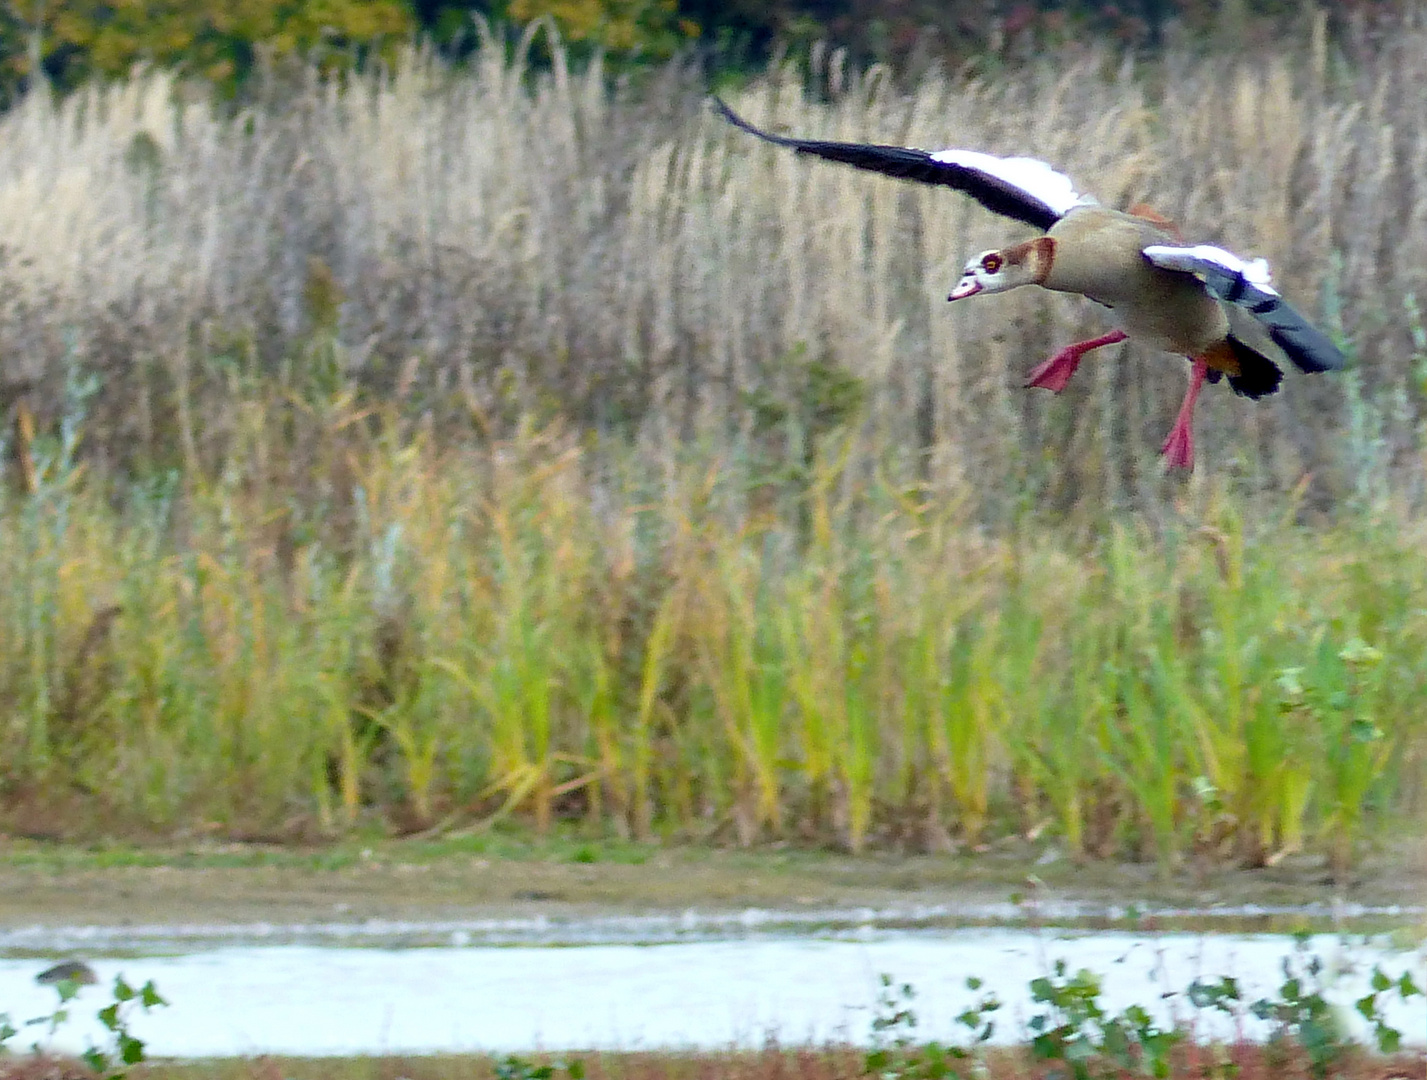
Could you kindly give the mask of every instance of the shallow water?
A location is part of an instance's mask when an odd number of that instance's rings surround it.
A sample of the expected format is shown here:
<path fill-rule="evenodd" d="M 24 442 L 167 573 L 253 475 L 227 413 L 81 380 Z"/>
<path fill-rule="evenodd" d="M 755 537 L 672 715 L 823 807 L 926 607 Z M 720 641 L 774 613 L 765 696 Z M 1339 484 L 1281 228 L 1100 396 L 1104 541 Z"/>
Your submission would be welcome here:
<path fill-rule="evenodd" d="M 870 929 L 822 937 L 762 937 L 652 945 L 604 944 L 571 947 L 474 945 L 400 949 L 236 945 L 177 955 L 93 961 L 101 985 L 85 988 L 72 1012 L 88 1019 L 108 998 L 108 986 L 119 971 L 133 984 L 152 979 L 173 1005 L 134 1021 L 134 1029 L 158 1057 L 272 1053 L 294 1055 L 756 1046 L 772 1036 L 785 1043 L 867 1042 L 882 972 L 916 986 L 920 1033 L 929 1038 L 958 1038 L 953 1017 L 974 1000 L 964 981 L 974 974 L 1003 999 L 997 1038 L 1017 1039 L 1034 1011 L 1026 986 L 1059 959 L 1105 976 L 1105 1004 L 1114 1010 L 1139 1002 L 1166 1018 L 1189 1013 L 1182 996 L 1161 998 L 1166 991 L 1182 991 L 1195 977 L 1236 976 L 1249 1000 L 1272 992 L 1282 981 L 1281 963 L 1296 952 L 1293 940 L 1282 936 L 1036 932 L 1017 929 L 882 931 Z M 1363 993 L 1374 962 L 1394 975 L 1411 969 L 1419 983 L 1427 982 L 1427 952 L 1392 950 L 1383 941 L 1320 935 L 1306 943 L 1337 974 L 1330 997 L 1346 1006 Z M 17 1020 L 49 1011 L 55 992 L 32 983 L 44 960 L 0 960 L 0 1007 Z M 1412 1042 L 1427 1043 L 1427 1006 L 1421 998 L 1389 1008 L 1389 1018 Z M 99 1030 L 76 1022 L 63 1031 L 55 1045 L 78 1049 Z"/>

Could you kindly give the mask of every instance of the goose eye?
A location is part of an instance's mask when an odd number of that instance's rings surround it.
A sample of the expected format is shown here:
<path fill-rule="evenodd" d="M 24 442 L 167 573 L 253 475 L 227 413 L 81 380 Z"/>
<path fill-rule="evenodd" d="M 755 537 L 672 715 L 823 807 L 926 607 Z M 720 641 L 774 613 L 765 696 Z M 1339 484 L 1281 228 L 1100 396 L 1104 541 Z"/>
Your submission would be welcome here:
<path fill-rule="evenodd" d="M 988 273 L 995 274 L 1002 268 L 1003 262 L 1003 258 L 998 254 L 992 253 L 984 257 L 981 264 L 983 269 Z"/>

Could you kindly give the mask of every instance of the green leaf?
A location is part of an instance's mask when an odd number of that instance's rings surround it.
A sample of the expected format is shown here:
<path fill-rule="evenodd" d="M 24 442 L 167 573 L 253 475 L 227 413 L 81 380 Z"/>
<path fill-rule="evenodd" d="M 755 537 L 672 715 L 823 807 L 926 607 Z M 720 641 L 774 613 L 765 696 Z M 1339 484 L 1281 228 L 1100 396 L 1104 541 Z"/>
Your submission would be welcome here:
<path fill-rule="evenodd" d="M 91 1046 L 81 1054 L 81 1058 L 94 1072 L 102 1074 L 107 1071 L 109 1063 L 107 1055 L 101 1050 Z"/>
<path fill-rule="evenodd" d="M 1040 1060 L 1052 1060 L 1057 1059 L 1061 1056 L 1058 1041 L 1048 1034 L 1041 1034 L 1032 1039 L 1032 1048 L 1034 1056 Z"/>
<path fill-rule="evenodd" d="M 117 1038 L 122 1061 L 127 1065 L 134 1065 L 144 1060 L 144 1042 L 140 1039 L 121 1031 Z"/>
<path fill-rule="evenodd" d="M 1371 978 L 1371 987 L 1375 992 L 1380 993 L 1387 991 L 1392 985 L 1391 979 L 1382 971 L 1380 967 L 1375 966 Z"/>

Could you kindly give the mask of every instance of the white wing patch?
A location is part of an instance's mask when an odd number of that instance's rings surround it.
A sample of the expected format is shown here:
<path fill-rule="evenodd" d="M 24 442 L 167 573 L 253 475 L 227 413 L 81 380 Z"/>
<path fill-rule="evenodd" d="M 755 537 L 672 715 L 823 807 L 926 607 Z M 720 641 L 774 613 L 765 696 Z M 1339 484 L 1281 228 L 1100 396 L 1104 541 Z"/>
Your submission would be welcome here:
<path fill-rule="evenodd" d="M 1155 265 L 1163 268 L 1198 274 L 1211 270 L 1239 274 L 1248 282 L 1263 292 L 1275 296 L 1280 295 L 1271 285 L 1271 274 L 1266 260 L 1259 258 L 1247 261 L 1224 249 L 1209 244 L 1186 247 L 1152 245 L 1143 249 L 1143 254 Z"/>
<path fill-rule="evenodd" d="M 948 149 L 932 154 L 932 160 L 978 171 L 1004 181 L 1043 203 L 1055 214 L 1064 216 L 1073 206 L 1096 201 L 1076 192 L 1071 180 L 1040 160 L 1025 157 L 1003 158 L 971 150 Z"/>

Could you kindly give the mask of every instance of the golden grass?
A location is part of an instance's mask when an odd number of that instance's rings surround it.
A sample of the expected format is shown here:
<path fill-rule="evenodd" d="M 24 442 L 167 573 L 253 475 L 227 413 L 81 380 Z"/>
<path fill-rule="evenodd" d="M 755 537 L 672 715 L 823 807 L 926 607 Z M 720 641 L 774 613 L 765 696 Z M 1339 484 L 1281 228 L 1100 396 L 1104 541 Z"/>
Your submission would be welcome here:
<path fill-rule="evenodd" d="M 1019 390 L 1019 378 L 1054 345 L 1105 325 L 1092 304 L 1028 291 L 952 310 L 943 298 L 967 255 L 1024 232 L 950 192 L 901 184 L 766 148 L 708 115 L 691 80 L 673 67 L 637 91 L 612 92 L 600 73 L 535 75 L 493 44 L 462 74 L 412 54 L 390 75 L 274 86 L 270 98 L 229 117 L 159 72 L 57 101 L 37 94 L 0 120 L 0 237 L 4 237 L 0 325 L 7 391 L 53 421 L 67 364 L 102 371 L 107 405 L 87 434 L 121 460 L 165 461 L 180 448 L 214 468 L 233 445 L 233 380 L 290 370 L 312 330 L 331 330 L 344 346 L 341 375 L 442 419 L 473 409 L 503 432 L 528 410 L 669 447 L 677 437 L 746 438 L 762 397 L 789 403 L 808 389 L 800 356 L 849 374 L 867 388 L 860 447 L 920 465 L 939 486 L 962 486 L 986 514 L 1008 514 L 1022 498 L 1093 508 L 1160 501 L 1170 492 L 1153 451 L 1178 400 L 1183 364 L 1132 349 L 1098 356 L 1063 400 Z M 1249 485 L 1283 490 L 1311 471 L 1314 503 L 1376 493 L 1388 481 L 1418 499 L 1422 472 L 1418 441 L 1427 359 L 1418 299 L 1427 294 L 1426 140 L 1420 127 L 1427 35 L 1410 17 L 1372 64 L 1355 69 L 1309 32 L 1276 53 L 1207 60 L 1177 52 L 1141 69 L 1092 48 L 988 81 L 929 76 L 904 92 L 880 69 L 861 76 L 828 69 L 833 104 L 816 104 L 799 75 L 778 72 L 731 96 L 753 121 L 802 134 L 1041 155 L 1109 204 L 1149 203 L 1182 223 L 1188 235 L 1269 257 L 1288 296 L 1339 336 L 1358 365 L 1351 377 L 1291 378 L 1282 396 L 1257 406 L 1216 390 L 1204 407 L 1201 475 L 1240 474 Z"/>
<path fill-rule="evenodd" d="M 542 832 L 558 814 L 627 836 L 936 847 L 1051 827 L 1077 855 L 1153 855 L 1167 867 L 1195 858 L 1261 861 L 1309 847 L 1348 867 L 1372 825 L 1422 811 L 1427 584 L 1421 524 L 1369 518 L 1330 528 L 1243 521 L 1240 501 L 1224 495 L 1185 510 L 1160 533 L 1126 522 L 1072 548 L 1064 531 L 1029 527 L 994 539 L 955 506 L 819 456 L 805 490 L 757 510 L 759 486 L 739 462 L 691 455 L 670 473 L 651 474 L 636 450 L 589 452 L 574 437 L 535 430 L 473 450 L 441 449 L 390 411 L 374 419 L 339 401 L 319 421 L 341 439 L 348 509 L 295 507 L 291 488 L 236 469 L 178 492 L 153 485 L 117 494 L 56 451 L 33 493 L 6 501 L 0 533 L 0 696 L 10 704 L 4 738 L 11 820 L 81 798 L 106 824 L 178 835 L 329 835 L 374 817 L 400 830 L 466 826 L 520 814 Z M 255 430 L 301 434 L 313 415 L 278 397 L 243 403 Z"/>
<path fill-rule="evenodd" d="M 1057 832 L 1076 854 L 1265 860 L 1308 846 L 1346 867 L 1372 823 L 1422 813 L 1427 573 L 1419 556 L 1427 334 L 1412 298 L 1424 292 L 1423 31 L 1408 22 L 1370 70 L 1352 70 L 1314 36 L 1271 57 L 1197 60 L 1178 53 L 1141 72 L 1093 50 L 991 83 L 930 76 L 903 94 L 885 75 L 824 72 L 834 103 L 822 106 L 791 73 L 775 73 L 731 96 L 753 121 L 812 135 L 1036 153 L 1065 167 L 1106 202 L 1150 201 L 1196 235 L 1274 260 L 1286 293 L 1341 338 L 1357 364 L 1344 376 L 1291 379 L 1282 397 L 1258 407 L 1216 392 L 1203 410 L 1201 468 L 1189 482 L 1164 477 L 1153 452 L 1178 395 L 1180 368 L 1131 350 L 1097 359 L 1062 401 L 1019 391 L 1019 376 L 1056 343 L 1102 324 L 1088 305 L 1028 292 L 949 311 L 942 297 L 966 255 L 1018 234 L 963 200 L 775 152 L 707 116 L 681 68 L 615 92 L 598 72 L 535 75 L 494 45 L 461 74 L 412 54 L 390 75 L 294 83 L 230 117 L 157 72 L 57 101 L 37 94 L 0 120 L 0 352 L 10 419 L 0 520 L 0 777 L 11 824 L 49 816 L 71 829 L 288 836 L 330 834 L 372 817 L 398 830 L 464 826 L 516 813 L 543 830 L 558 815 L 634 835 L 975 846 L 1009 829 Z"/>

